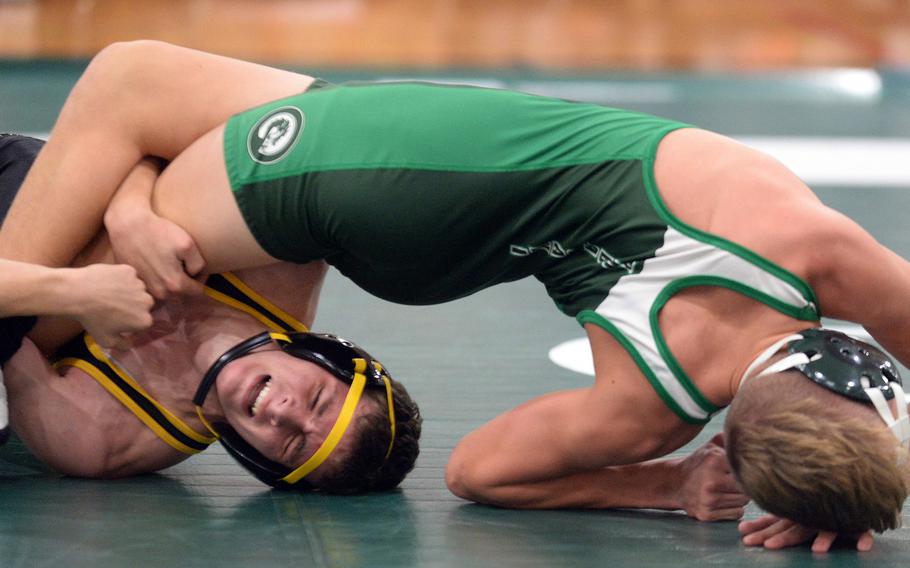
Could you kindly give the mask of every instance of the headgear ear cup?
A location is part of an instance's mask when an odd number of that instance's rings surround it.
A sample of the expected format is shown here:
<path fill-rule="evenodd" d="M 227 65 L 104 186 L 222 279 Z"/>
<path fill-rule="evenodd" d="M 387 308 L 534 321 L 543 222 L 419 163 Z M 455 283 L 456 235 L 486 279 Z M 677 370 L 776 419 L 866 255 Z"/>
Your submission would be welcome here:
<path fill-rule="evenodd" d="M 265 484 L 281 488 L 290 488 L 287 484 L 277 484 L 275 480 L 279 480 L 290 472 L 290 468 L 268 459 L 255 449 L 230 427 L 225 425 L 218 425 L 221 433 L 220 441 L 227 452 L 244 468 Z M 302 480 L 292 487 L 296 490 L 305 491 L 313 488 L 306 480 Z"/>
<path fill-rule="evenodd" d="M 757 377 L 790 370 L 797 370 L 817 384 L 838 394 L 859 402 L 872 405 L 901 445 L 906 448 L 910 447 L 910 418 L 907 411 L 907 403 L 898 369 L 888 354 L 874 346 L 839 332 L 813 327 L 782 339 L 768 348 L 749 367 L 744 375 L 743 380 L 751 376 L 751 371 L 776 353 L 784 344 L 788 344 L 788 355 L 765 368 Z M 896 398 L 897 417 L 892 414 L 887 401 Z"/>
<path fill-rule="evenodd" d="M 867 393 L 867 388 L 877 388 L 888 401 L 895 397 L 891 384 L 900 386 L 902 382 L 897 369 L 890 357 L 878 348 L 842 333 L 823 329 L 811 329 L 800 332 L 802 338 L 789 343 L 788 350 L 789 354 L 804 353 L 808 356 L 806 361 L 795 365 L 807 378 L 828 389 L 863 403 L 873 403 Z"/>

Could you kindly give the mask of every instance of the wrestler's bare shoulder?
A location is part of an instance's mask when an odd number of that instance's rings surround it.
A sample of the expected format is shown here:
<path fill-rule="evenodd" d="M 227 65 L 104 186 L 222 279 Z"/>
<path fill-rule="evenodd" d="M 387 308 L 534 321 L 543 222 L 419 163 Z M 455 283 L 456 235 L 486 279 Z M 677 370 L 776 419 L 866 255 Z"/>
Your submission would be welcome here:
<path fill-rule="evenodd" d="M 684 222 L 696 228 L 738 243 L 807 279 L 819 270 L 817 255 L 819 247 L 837 238 L 838 231 L 845 230 L 845 225 L 838 222 L 840 215 L 824 205 L 800 178 L 775 158 L 722 135 L 698 129 L 682 129 L 671 133 L 660 143 L 655 163 L 655 178 L 662 198 L 672 213 Z"/>
<path fill-rule="evenodd" d="M 101 451 L 91 453 L 86 458 L 95 460 L 94 464 L 84 469 L 80 467 L 75 470 L 60 468 L 63 473 L 85 477 L 100 478 L 116 478 L 159 471 L 185 460 L 191 456 L 176 450 L 165 443 L 121 403 L 108 393 L 99 388 L 93 379 L 79 369 L 71 367 L 62 372 L 61 381 L 68 383 L 68 388 L 84 392 L 86 406 L 92 409 L 93 418 L 85 426 L 98 431 L 97 439 L 102 440 Z"/>
<path fill-rule="evenodd" d="M 27 339 L 17 354 L 4 368 L 5 380 L 9 395 L 11 424 L 14 431 L 32 452 L 50 466 L 65 474 L 82 477 L 115 477 L 159 470 L 187 458 L 162 442 L 117 400 L 101 388 L 90 375 L 74 367 L 68 367 L 59 372 L 51 368 L 39 350 Z"/>

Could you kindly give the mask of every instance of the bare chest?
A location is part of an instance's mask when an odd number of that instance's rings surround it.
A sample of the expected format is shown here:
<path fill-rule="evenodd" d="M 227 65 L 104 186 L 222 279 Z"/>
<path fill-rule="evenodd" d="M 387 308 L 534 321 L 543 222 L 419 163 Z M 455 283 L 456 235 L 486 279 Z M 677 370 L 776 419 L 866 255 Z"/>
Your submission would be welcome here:
<path fill-rule="evenodd" d="M 113 475 L 128 475 L 162 469 L 185 459 L 190 455 L 179 439 L 166 432 L 184 428 L 203 436 L 209 435 L 196 414 L 192 399 L 204 370 L 197 364 L 199 351 L 215 329 L 242 336 L 259 328 L 245 316 L 217 306 L 194 307 L 169 305 L 156 309 L 154 326 L 146 332 L 131 339 L 131 348 L 107 353 L 112 372 L 101 373 L 70 367 L 65 372 L 72 385 L 81 385 L 83 403 L 89 408 L 97 426 L 103 430 L 109 453 L 108 471 Z"/>

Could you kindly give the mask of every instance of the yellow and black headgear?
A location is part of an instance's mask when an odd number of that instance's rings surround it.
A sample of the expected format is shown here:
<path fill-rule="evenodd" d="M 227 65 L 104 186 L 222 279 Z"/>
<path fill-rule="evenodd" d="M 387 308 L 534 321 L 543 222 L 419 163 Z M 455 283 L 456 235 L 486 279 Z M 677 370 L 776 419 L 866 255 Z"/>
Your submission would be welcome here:
<path fill-rule="evenodd" d="M 365 388 L 385 389 L 387 397 L 391 438 L 386 457 L 390 455 L 395 442 L 395 420 L 392 389 L 388 374 L 381 364 L 355 344 L 330 334 L 303 332 L 263 332 L 236 345 L 223 354 L 207 371 L 193 399 L 199 417 L 219 439 L 229 454 L 256 477 L 272 487 L 307 491 L 315 488 L 304 479 L 329 457 L 348 428 L 362 394 Z M 300 466 L 291 468 L 268 459 L 248 443 L 225 422 L 211 423 L 203 417 L 202 406 L 220 371 L 230 362 L 251 353 L 255 349 L 273 342 L 289 355 L 315 363 L 351 386 L 334 425 L 318 450 Z"/>

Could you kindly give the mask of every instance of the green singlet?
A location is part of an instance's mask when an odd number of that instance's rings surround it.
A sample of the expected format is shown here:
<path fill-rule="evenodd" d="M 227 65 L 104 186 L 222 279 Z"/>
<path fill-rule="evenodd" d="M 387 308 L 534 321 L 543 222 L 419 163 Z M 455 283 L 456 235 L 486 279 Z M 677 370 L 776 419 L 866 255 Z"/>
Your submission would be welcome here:
<path fill-rule="evenodd" d="M 225 134 L 225 154 L 231 186 L 247 223 L 263 249 L 280 259 L 301 263 L 322 257 L 370 293 L 398 303 L 429 304 L 459 298 L 486 287 L 532 275 L 541 281 L 560 309 L 583 324 L 595 324 L 610 333 L 624 347 L 667 406 L 687 423 L 703 423 L 720 410 L 701 393 L 670 350 L 658 325 L 660 311 L 677 292 L 696 286 L 724 287 L 750 297 L 796 319 L 816 321 L 821 314 L 815 294 L 804 280 L 740 245 L 687 225 L 670 213 L 659 194 L 652 169 L 658 144 L 668 132 L 688 125 L 626 111 L 499 90 L 407 83 L 322 88 L 261 107 L 230 119 Z"/>
<path fill-rule="evenodd" d="M 621 110 L 501 90 L 419 83 L 378 83 L 319 88 L 242 113 L 228 121 L 224 141 L 230 183 L 245 220 L 260 245 L 275 258 L 300 263 L 323 258 L 369 292 L 393 302 L 427 305 L 459 298 L 489 286 L 533 275 L 540 280 L 561 310 L 572 316 L 598 305 L 621 276 L 633 273 L 661 246 L 667 225 L 647 200 L 643 173 L 650 170 L 660 138 L 685 124 Z"/>

